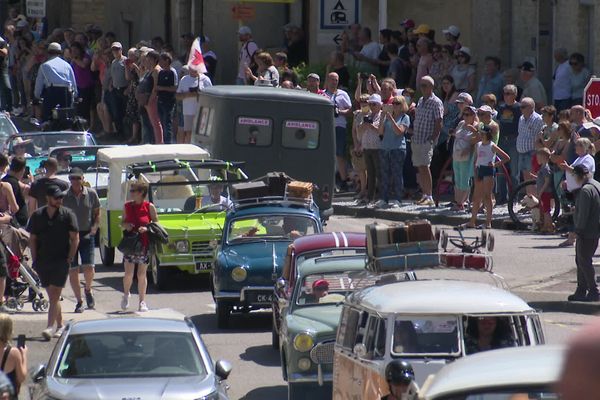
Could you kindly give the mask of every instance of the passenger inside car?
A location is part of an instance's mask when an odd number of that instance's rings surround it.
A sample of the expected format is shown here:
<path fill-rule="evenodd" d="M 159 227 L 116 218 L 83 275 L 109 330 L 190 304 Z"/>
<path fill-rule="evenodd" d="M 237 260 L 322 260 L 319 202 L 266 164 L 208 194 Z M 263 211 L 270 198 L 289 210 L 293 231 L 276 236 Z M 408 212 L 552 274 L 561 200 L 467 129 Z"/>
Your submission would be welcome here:
<path fill-rule="evenodd" d="M 323 298 L 328 295 L 329 287 L 329 282 L 324 279 L 318 279 L 313 282 L 312 287 L 312 292 L 305 295 L 305 304 L 312 304 L 319 303 L 321 298 Z"/>
<path fill-rule="evenodd" d="M 417 334 L 414 326 L 411 321 L 396 321 L 395 325 L 394 336 L 394 353 L 419 353 L 419 347 Z"/>
<path fill-rule="evenodd" d="M 466 354 L 473 354 L 478 352 L 508 347 L 513 347 L 517 345 L 510 331 L 510 326 L 507 318 L 495 317 L 467 317 L 465 323 L 465 346 Z"/>

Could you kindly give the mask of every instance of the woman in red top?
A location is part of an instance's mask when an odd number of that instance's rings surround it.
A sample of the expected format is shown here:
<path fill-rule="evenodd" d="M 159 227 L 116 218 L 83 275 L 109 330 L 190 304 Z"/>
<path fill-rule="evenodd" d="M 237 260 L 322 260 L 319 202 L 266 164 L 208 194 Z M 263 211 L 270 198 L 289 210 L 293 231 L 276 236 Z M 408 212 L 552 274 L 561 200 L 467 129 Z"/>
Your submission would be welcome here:
<path fill-rule="evenodd" d="M 130 189 L 131 201 L 125 203 L 124 208 L 122 221 L 122 228 L 130 232 L 135 231 L 139 232 L 143 247 L 141 254 L 133 254 L 124 256 L 124 264 L 125 274 L 123 279 L 124 291 L 121 307 L 124 312 L 129 307 L 130 289 L 132 284 L 135 267 L 137 265 L 137 273 L 139 300 L 139 311 L 149 311 L 145 299 L 147 284 L 146 274 L 149 258 L 149 242 L 147 230 L 147 225 L 151 222 L 158 222 L 157 212 L 155 207 L 152 203 L 145 200 L 148 192 L 148 184 L 137 182 L 131 185 Z"/>

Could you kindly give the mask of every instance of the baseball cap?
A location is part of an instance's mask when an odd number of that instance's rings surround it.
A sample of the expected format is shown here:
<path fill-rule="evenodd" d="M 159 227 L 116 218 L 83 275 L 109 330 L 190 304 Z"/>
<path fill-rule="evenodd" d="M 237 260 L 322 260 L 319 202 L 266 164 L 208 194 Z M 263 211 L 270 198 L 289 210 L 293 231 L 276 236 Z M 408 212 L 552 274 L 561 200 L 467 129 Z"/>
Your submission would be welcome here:
<path fill-rule="evenodd" d="M 464 92 L 459 94 L 456 100 L 456 103 L 465 103 L 469 105 L 471 105 L 473 104 L 473 100 L 471 95 L 468 93 Z"/>
<path fill-rule="evenodd" d="M 327 280 L 323 279 L 318 279 L 320 280 L 316 280 L 312 285 L 312 287 L 313 289 L 318 288 L 322 288 L 327 289 L 329 288 L 329 284 Z"/>
<path fill-rule="evenodd" d="M 372 94 L 368 99 L 368 103 L 373 103 L 382 104 L 382 100 L 380 95 L 378 94 Z"/>
<path fill-rule="evenodd" d="M 524 61 L 519 67 L 521 70 L 529 72 L 533 72 L 535 71 L 535 67 L 531 62 L 527 61 Z"/>
<path fill-rule="evenodd" d="M 482 105 L 476 110 L 479 112 L 484 112 L 488 113 L 493 114 L 494 110 L 488 105 Z"/>
<path fill-rule="evenodd" d="M 415 34 L 429 34 L 430 30 L 430 29 L 429 25 L 425 24 L 421 24 L 412 32 Z"/>
<path fill-rule="evenodd" d="M 113 42 L 111 45 L 111 49 L 113 48 L 117 48 L 122 49 L 122 44 L 119 42 Z"/>
<path fill-rule="evenodd" d="M 253 34 L 252 33 L 251 29 L 247 26 L 241 26 L 238 31 L 238 34 L 242 35 L 251 34 Z"/>
<path fill-rule="evenodd" d="M 81 168 L 77 167 L 73 167 L 69 172 L 69 177 L 78 177 L 82 178 L 84 175 L 83 171 Z"/>
<path fill-rule="evenodd" d="M 415 27 L 415 22 L 411 19 L 404 19 L 404 20 L 400 22 L 400 25 L 407 29 L 410 29 Z"/>
<path fill-rule="evenodd" d="M 54 185 L 49 185 L 46 191 L 46 195 L 51 197 L 58 198 L 62 198 L 66 195 L 66 191 L 62 191 L 58 186 Z"/>
<path fill-rule="evenodd" d="M 471 105 L 469 105 L 464 108 L 467 109 L 474 113 L 475 115 L 477 112 L 477 108 Z"/>
<path fill-rule="evenodd" d="M 457 51 L 459 52 L 468 55 L 470 58 L 472 55 L 471 50 L 467 47 L 463 46 Z"/>
<path fill-rule="evenodd" d="M 312 78 L 320 81 L 320 76 L 318 74 L 314 73 L 310 73 L 309 75 L 308 73 L 307 79 L 310 78 Z"/>
<path fill-rule="evenodd" d="M 443 33 L 453 35 L 451 36 L 456 37 L 460 36 L 460 31 L 458 27 L 453 25 L 452 25 L 447 28 L 448 29 L 443 30 Z"/>
<path fill-rule="evenodd" d="M 62 50 L 62 48 L 60 44 L 56 42 L 51 42 L 48 46 L 47 50 L 50 51 L 54 51 L 61 52 Z"/>

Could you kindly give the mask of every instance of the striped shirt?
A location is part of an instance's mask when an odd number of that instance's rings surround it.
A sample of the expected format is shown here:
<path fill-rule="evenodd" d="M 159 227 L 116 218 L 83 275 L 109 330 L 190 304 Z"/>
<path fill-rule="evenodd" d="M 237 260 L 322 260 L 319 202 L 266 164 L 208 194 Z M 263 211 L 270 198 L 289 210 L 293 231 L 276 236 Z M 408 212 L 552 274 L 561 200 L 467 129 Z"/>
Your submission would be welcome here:
<path fill-rule="evenodd" d="M 516 146 L 518 153 L 528 153 L 535 150 L 535 140 L 537 136 L 542 130 L 545 125 L 540 114 L 539 114 L 534 111 L 529 118 L 525 118 L 522 114 L 519 120 L 517 141 Z"/>
<path fill-rule="evenodd" d="M 443 102 L 433 93 L 429 98 L 421 97 L 415 109 L 415 116 L 413 132 L 412 143 L 420 144 L 424 144 L 430 141 L 433 138 L 436 121 L 442 121 L 444 110 Z"/>

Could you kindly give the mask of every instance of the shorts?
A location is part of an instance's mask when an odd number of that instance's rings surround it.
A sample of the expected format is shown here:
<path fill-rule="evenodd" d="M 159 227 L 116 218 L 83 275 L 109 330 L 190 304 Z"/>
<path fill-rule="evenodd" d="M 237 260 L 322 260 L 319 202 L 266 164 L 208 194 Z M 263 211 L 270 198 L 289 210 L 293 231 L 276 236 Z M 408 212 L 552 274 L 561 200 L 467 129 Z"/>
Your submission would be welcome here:
<path fill-rule="evenodd" d="M 71 266 L 71 268 L 77 268 L 80 266 L 95 266 L 94 254 L 95 246 L 95 237 L 88 232 L 79 232 L 79 241 L 78 252 L 80 263 L 74 262 Z"/>
<path fill-rule="evenodd" d="M 425 166 L 429 167 L 431 163 L 433 155 L 433 144 L 430 142 L 420 144 L 414 143 L 411 143 L 412 155 L 412 162 L 414 167 L 421 167 Z"/>
<path fill-rule="evenodd" d="M 366 165 L 362 151 L 359 156 L 353 151 L 351 154 L 351 159 L 352 167 L 356 170 L 360 172 L 362 172 L 366 171 Z"/>
<path fill-rule="evenodd" d="M 548 192 L 543 192 L 540 199 L 540 211 L 541 211 L 545 214 L 550 214 L 552 207 L 551 208 L 553 197 L 552 193 Z"/>
<path fill-rule="evenodd" d="M 525 170 L 530 171 L 531 171 L 532 165 L 532 161 L 534 153 L 532 150 L 531 152 L 523 153 L 518 152 L 518 171 L 519 173 Z"/>
<path fill-rule="evenodd" d="M 35 266 L 34 269 L 37 273 L 42 287 L 45 288 L 52 286 L 64 288 L 67 281 L 69 268 L 66 260 L 62 263 L 58 264 L 44 265 L 43 267 Z"/>
<path fill-rule="evenodd" d="M 472 169 L 473 163 L 471 159 L 464 161 L 453 161 L 454 183 L 457 189 L 464 191 L 468 191 L 470 188 L 470 180 L 473 175 L 473 171 Z"/>
<path fill-rule="evenodd" d="M 486 177 L 493 177 L 495 172 L 495 171 L 494 167 L 488 166 L 478 166 L 476 167 L 477 173 L 476 177 L 477 175 L 478 180 L 482 180 Z"/>
<path fill-rule="evenodd" d="M 149 256 L 146 254 L 132 254 L 130 255 L 124 255 L 123 258 L 124 262 L 127 262 L 133 264 L 143 264 L 147 265 L 149 262 Z"/>
<path fill-rule="evenodd" d="M 339 157 L 345 157 L 346 155 L 346 128 L 344 127 L 335 127 L 335 144 L 336 156 Z"/>
<path fill-rule="evenodd" d="M 194 115 L 185 115 L 184 113 L 183 118 L 183 130 L 187 132 L 192 130 L 193 126 L 194 119 Z"/>

